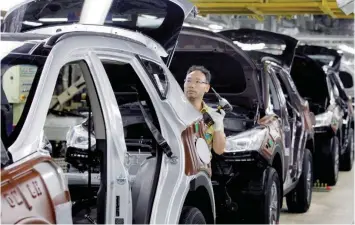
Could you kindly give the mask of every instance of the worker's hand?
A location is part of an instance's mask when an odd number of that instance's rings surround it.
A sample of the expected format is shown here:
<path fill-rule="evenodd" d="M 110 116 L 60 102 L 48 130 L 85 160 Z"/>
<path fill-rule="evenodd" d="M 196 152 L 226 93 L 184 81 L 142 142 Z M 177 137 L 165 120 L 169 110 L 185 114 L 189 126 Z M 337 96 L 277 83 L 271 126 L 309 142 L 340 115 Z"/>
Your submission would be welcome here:
<path fill-rule="evenodd" d="M 224 120 L 225 115 L 225 111 L 222 109 L 218 110 L 221 112 L 216 112 L 218 111 L 211 108 L 208 108 L 207 112 L 212 118 L 214 122 L 214 123 L 213 127 L 215 131 L 223 131 L 224 127 L 223 118 Z"/>

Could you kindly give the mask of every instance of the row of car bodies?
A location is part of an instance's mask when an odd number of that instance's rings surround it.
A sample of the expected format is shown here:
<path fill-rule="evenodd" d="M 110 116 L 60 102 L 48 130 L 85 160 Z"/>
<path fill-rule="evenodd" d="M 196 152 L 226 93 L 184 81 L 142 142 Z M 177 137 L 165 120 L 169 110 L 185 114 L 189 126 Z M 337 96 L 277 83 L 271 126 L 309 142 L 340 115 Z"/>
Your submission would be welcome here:
<path fill-rule="evenodd" d="M 298 93 L 299 85 L 294 79 L 309 72 L 293 70 L 296 58 L 309 57 L 297 52 L 297 40 L 284 35 L 246 29 L 234 30 L 217 33 L 191 28 L 181 28 L 184 20 L 195 9 L 191 3 L 180 0 L 156 0 L 147 4 L 139 0 L 124 2 L 116 0 L 98 1 L 28 1 L 10 11 L 4 19 L 2 42 L 7 48 L 2 53 L 2 92 L 6 98 L 2 102 L 2 156 L 2 192 L 1 220 L 5 223 L 163 223 L 228 223 L 233 222 L 278 223 L 282 199 L 286 195 L 289 211 L 306 212 L 311 204 L 313 177 L 313 161 L 324 167 L 335 164 L 322 158 L 334 154 L 334 146 L 327 151 L 320 147 L 318 127 L 324 127 L 333 146 L 341 144 L 338 155 L 342 153 L 344 162 L 350 145 L 352 115 L 339 100 L 330 101 L 327 111 L 333 119 L 329 125 L 322 120 L 322 126 L 316 124 L 324 117 L 311 113 L 314 106 L 306 100 L 307 94 Z M 204 137 L 205 120 L 186 99 L 181 88 L 188 68 L 192 65 L 203 65 L 212 72 L 211 86 L 233 105 L 233 111 L 227 113 L 224 121 L 227 145 L 225 154 L 209 156 Z M 284 42 L 285 48 L 279 56 L 259 51 L 246 51 L 237 45 L 244 41 Z M 339 79 L 328 78 L 337 74 L 336 70 L 322 68 L 324 79 L 341 88 Z M 8 89 L 23 76 L 16 70 L 25 71 L 19 87 L 28 88 L 18 96 Z M 62 135 L 59 130 L 68 119 L 79 121 Z M 214 94 L 207 93 L 204 101 L 212 107 L 217 106 Z M 138 21 L 153 15 L 159 19 L 150 26 Z M 60 158 L 63 149 L 66 165 L 61 168 L 55 158 Z M 128 13 L 134 21 L 120 20 L 115 17 Z M 65 19 L 61 24 L 53 22 L 57 18 Z M 63 146 L 57 147 L 58 139 L 64 142 Z M 66 109 L 68 103 L 72 107 L 70 113 Z M 53 125 L 59 132 L 52 132 Z"/>

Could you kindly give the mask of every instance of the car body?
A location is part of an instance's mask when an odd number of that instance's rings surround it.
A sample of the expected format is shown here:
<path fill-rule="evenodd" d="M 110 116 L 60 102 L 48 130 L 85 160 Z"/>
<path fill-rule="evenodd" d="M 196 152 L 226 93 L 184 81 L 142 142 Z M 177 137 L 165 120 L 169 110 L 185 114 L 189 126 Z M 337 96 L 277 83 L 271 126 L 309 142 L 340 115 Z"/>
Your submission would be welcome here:
<path fill-rule="evenodd" d="M 335 185 L 338 178 L 339 167 L 347 170 L 351 169 L 353 161 L 353 108 L 351 104 L 351 98 L 346 94 L 339 75 L 339 68 L 342 54 L 333 49 L 329 49 L 325 47 L 304 45 L 298 47 L 291 74 L 300 93 L 303 97 L 308 99 L 312 111 L 316 114 L 315 135 L 316 150 L 315 161 L 315 166 L 316 176 L 324 183 L 328 185 Z M 317 85 L 316 92 L 313 88 Z"/>
<path fill-rule="evenodd" d="M 260 57 L 256 59 L 233 43 L 233 38 L 227 34 L 232 31 L 234 36 L 241 32 L 245 35 L 248 30 L 224 31 L 220 34 L 194 28 L 187 27 L 182 30 L 169 67 L 178 82 L 182 87 L 188 68 L 193 65 L 203 65 L 212 73 L 211 85 L 220 95 L 228 100 L 233 107 L 233 111 L 226 114 L 224 121 L 224 127 L 227 137 L 226 152 L 220 156 L 214 155 L 212 162 L 212 178 L 214 185 L 214 192 L 217 203 L 217 214 L 222 223 L 234 223 L 241 218 L 244 222 L 263 223 L 273 223 L 278 221 L 283 196 L 303 195 L 305 198 L 291 201 L 291 196 L 288 201 L 290 211 L 306 212 L 311 204 L 311 195 L 312 161 L 310 151 L 313 151 L 313 134 L 312 119 L 307 103 L 298 94 L 287 71 L 278 64 L 274 64 L 275 58 Z M 280 85 L 281 81 L 286 85 L 294 117 L 290 118 L 287 112 L 288 106 Z M 206 93 L 204 101 L 212 107 L 216 107 L 216 96 L 212 93 Z M 270 99 L 279 103 L 272 106 Z M 276 71 L 280 72 L 283 76 L 276 75 Z M 308 187 L 306 182 L 307 175 L 309 180 Z M 271 205 L 262 205 L 266 201 Z"/>
<path fill-rule="evenodd" d="M 78 172 L 67 172 L 58 175 L 57 180 L 65 178 L 69 188 L 71 202 L 64 207 L 59 207 L 51 223 L 58 223 L 66 219 L 65 223 L 77 222 L 96 222 L 101 224 L 126 223 L 151 223 L 155 224 L 184 223 L 190 219 L 193 211 L 192 221 L 199 219 L 199 223 L 215 223 L 215 207 L 212 184 L 210 177 L 209 162 L 204 155 L 209 154 L 203 134 L 203 118 L 186 99 L 181 89 L 163 61 L 168 55 L 165 49 L 167 41 L 176 39 L 185 17 L 195 9 L 188 1 L 158 1 L 154 4 L 150 2 L 148 9 L 138 7 L 148 7 L 140 1 L 131 1 L 117 5 L 118 2 L 106 1 L 79 1 L 75 5 L 72 1 L 28 1 L 9 11 L 4 20 L 3 31 L 16 33 L 2 33 L 2 43 L 8 46 L 8 52 L 3 52 L 1 64 L 7 66 L 2 75 L 2 82 L 8 78 L 12 82 L 11 74 L 21 80 L 20 86 L 25 88 L 14 94 L 5 86 L 5 94 L 11 107 L 18 103 L 25 110 L 12 113 L 16 118 L 8 137 L 1 137 L 7 141 L 6 147 L 12 156 L 12 164 L 6 166 L 1 172 L 16 164 L 24 165 L 33 157 L 48 156 L 48 152 L 39 147 L 44 134 L 52 145 L 52 158 L 61 157 L 60 148 L 53 144 L 57 141 L 74 140 L 68 144 L 72 149 L 65 149 L 67 159 L 77 160 L 84 157 L 83 152 L 72 154 L 78 148 L 88 148 L 89 169 L 85 172 L 85 167 L 80 167 Z M 107 25 L 105 19 L 108 12 L 120 13 L 123 9 L 134 18 L 140 13 L 150 14 L 165 18 L 156 21 L 148 28 L 132 26 L 118 23 Z M 155 132 L 150 132 L 150 137 L 145 137 L 142 129 L 136 128 L 132 134 L 139 135 L 129 140 L 125 139 L 124 125 L 135 116 L 147 124 L 156 126 Z M 75 130 L 87 131 L 87 140 L 79 138 L 68 128 L 88 117 L 88 129 L 83 129 L 81 125 L 72 127 Z M 133 169 L 135 174 L 131 174 L 130 165 L 138 158 L 143 158 L 142 163 L 138 162 L 138 169 Z M 24 82 L 18 70 L 31 71 L 30 78 Z M 144 152 L 147 145 L 146 138 L 153 142 L 154 153 Z M 2 206 L 2 220 L 12 224 L 18 221 L 9 219 Z M 44 220 L 42 208 L 36 208 L 35 214 Z M 68 85 L 68 72 L 71 77 L 78 75 L 78 79 Z M 58 187 L 48 184 L 44 186 L 50 193 Z M 10 209 L 12 214 L 22 215 L 18 207 Z M 117 67 L 125 74 L 116 80 Z M 94 161 L 99 163 L 99 175 L 93 168 Z M 62 20 L 63 16 L 68 23 L 58 24 L 52 20 Z M 53 127 L 57 127 L 57 136 L 53 138 Z M 92 121 L 95 139 L 90 134 Z M 76 74 L 75 68 L 80 68 L 80 75 Z M 63 136 L 63 127 L 69 132 Z M 144 116 L 144 110 L 152 116 Z M 132 103 L 143 104 L 142 108 Z M 35 14 L 39 10 L 44 16 Z M 48 177 L 41 176 L 46 183 Z M 41 200 L 43 204 L 51 199 Z M 25 20 L 15 20 L 21 17 Z M 198 211 L 199 218 L 195 218 Z M 63 169 L 69 164 L 66 162 Z"/>
<path fill-rule="evenodd" d="M 339 76 L 342 81 L 343 84 L 347 95 L 351 97 L 354 104 L 354 71 L 352 66 L 347 64 L 342 60 L 340 66 Z"/>

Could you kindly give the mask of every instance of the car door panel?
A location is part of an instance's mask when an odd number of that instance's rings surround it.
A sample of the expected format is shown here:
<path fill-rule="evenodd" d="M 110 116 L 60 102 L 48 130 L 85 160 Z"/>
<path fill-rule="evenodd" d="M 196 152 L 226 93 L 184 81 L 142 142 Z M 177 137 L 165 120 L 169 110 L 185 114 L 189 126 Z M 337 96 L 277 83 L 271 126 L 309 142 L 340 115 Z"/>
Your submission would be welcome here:
<path fill-rule="evenodd" d="M 295 154 L 298 150 L 299 141 L 296 137 L 300 135 L 299 130 L 297 126 L 297 121 L 294 121 L 293 117 L 290 124 L 290 118 L 289 114 L 286 103 L 287 104 L 280 82 L 277 77 L 275 72 L 276 72 L 275 68 L 270 70 L 270 75 L 278 96 L 280 104 L 281 118 L 283 129 L 284 138 L 285 142 L 285 156 L 288 158 L 285 158 L 285 167 L 291 171 L 291 178 L 294 178 L 296 169 L 295 164 L 295 158 L 298 158 Z"/>

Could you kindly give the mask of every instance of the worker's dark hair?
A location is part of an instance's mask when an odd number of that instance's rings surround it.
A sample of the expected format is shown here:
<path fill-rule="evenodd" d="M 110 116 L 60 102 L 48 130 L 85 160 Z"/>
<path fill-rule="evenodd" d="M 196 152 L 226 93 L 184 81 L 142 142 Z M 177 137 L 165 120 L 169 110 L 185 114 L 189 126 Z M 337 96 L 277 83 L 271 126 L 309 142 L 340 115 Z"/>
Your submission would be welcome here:
<path fill-rule="evenodd" d="M 187 74 L 188 74 L 194 71 L 198 71 L 202 72 L 205 76 L 208 83 L 210 83 L 211 79 L 211 74 L 209 70 L 203 66 L 200 66 L 194 65 L 192 66 L 188 69 Z"/>

